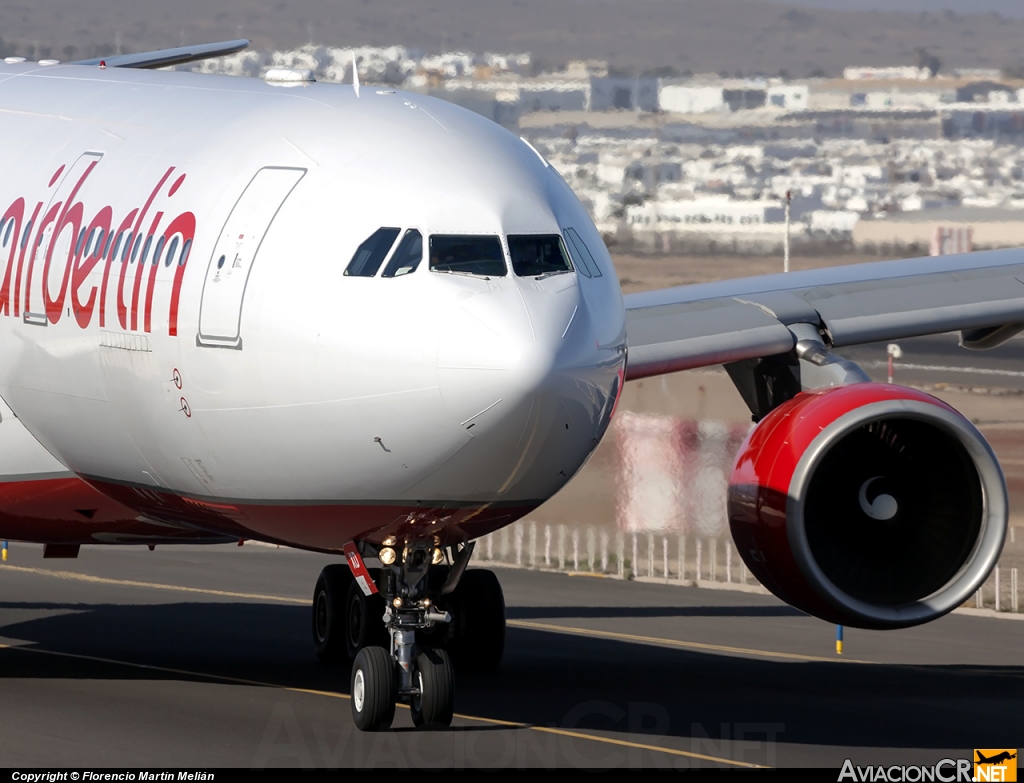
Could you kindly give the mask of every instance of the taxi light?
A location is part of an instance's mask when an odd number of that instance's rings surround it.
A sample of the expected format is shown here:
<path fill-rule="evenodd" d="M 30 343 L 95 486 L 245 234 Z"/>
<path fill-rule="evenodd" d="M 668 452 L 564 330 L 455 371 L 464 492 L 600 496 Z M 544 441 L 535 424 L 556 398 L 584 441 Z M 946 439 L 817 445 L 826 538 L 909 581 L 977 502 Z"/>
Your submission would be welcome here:
<path fill-rule="evenodd" d="M 399 608 L 402 606 L 403 602 L 401 598 L 402 597 L 395 597 L 393 600 L 393 605 L 395 608 Z"/>
<path fill-rule="evenodd" d="M 394 563 L 396 559 L 396 554 L 395 550 L 389 547 L 380 549 L 379 556 L 380 561 L 385 565 L 390 565 Z"/>
<path fill-rule="evenodd" d="M 432 565 L 438 565 L 443 561 L 444 557 L 442 550 L 439 548 L 434 548 L 432 555 Z"/>

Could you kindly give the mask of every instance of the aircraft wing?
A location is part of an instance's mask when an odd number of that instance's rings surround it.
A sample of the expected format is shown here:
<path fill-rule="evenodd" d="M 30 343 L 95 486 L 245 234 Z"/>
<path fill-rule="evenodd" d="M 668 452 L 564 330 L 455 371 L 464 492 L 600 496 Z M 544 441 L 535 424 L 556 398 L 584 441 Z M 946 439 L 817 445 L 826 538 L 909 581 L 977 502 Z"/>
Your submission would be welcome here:
<path fill-rule="evenodd" d="M 817 325 L 834 347 L 961 330 L 969 347 L 989 347 L 1021 330 L 1024 323 L 1024 248 L 937 257 L 867 263 L 677 287 L 625 295 L 628 348 L 626 379 L 632 379 L 789 352 L 796 342 L 788 326 L 799 322 Z"/>
<path fill-rule="evenodd" d="M 250 42 L 244 38 L 228 41 L 173 48 L 148 52 L 109 56 L 77 61 L 68 64 L 79 65 L 98 65 L 102 62 L 109 67 L 152 69 L 182 64 L 198 60 L 232 54 L 247 48 Z"/>

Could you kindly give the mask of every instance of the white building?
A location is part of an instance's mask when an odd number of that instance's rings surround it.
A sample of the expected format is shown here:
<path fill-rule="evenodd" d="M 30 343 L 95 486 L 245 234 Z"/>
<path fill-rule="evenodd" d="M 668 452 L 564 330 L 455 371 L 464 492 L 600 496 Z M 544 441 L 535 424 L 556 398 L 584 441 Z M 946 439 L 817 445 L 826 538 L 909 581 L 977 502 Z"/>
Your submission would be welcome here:
<path fill-rule="evenodd" d="M 850 107 L 876 111 L 896 110 L 909 111 L 932 110 L 939 108 L 944 98 L 942 91 L 930 90 L 903 90 L 897 87 L 867 90 L 863 92 L 853 92 L 850 96 Z"/>
<path fill-rule="evenodd" d="M 809 87 L 804 84 L 779 84 L 767 87 L 766 106 L 793 111 L 799 111 L 808 109 Z"/>
<path fill-rule="evenodd" d="M 592 111 L 602 111 L 617 110 L 654 112 L 658 110 L 658 79 L 651 77 L 590 76 L 590 104 L 588 108 Z"/>
<path fill-rule="evenodd" d="M 590 101 L 590 80 L 569 79 L 552 76 L 529 78 L 520 78 L 513 76 L 506 76 L 502 78 L 480 79 L 465 77 L 445 80 L 441 88 L 431 93 L 465 106 L 465 100 L 474 100 L 478 97 L 484 100 L 494 99 L 502 103 L 516 116 L 526 113 L 544 111 L 582 111 L 587 109 Z"/>
<path fill-rule="evenodd" d="M 953 76 L 957 78 L 985 80 L 997 80 L 1003 77 L 1000 69 L 996 68 L 953 68 Z"/>
<path fill-rule="evenodd" d="M 547 79 L 524 80 L 519 86 L 517 101 L 521 112 L 546 111 L 581 111 L 586 109 L 590 102 L 590 81 Z"/>
<path fill-rule="evenodd" d="M 437 55 L 430 55 L 422 57 L 419 63 L 421 68 L 429 72 L 437 73 L 447 78 L 452 78 L 472 74 L 474 70 L 474 55 L 470 53 L 458 52 L 450 52 Z"/>
<path fill-rule="evenodd" d="M 694 114 L 726 110 L 723 86 L 698 86 L 661 81 L 658 88 L 658 106 L 662 111 L 686 114 Z"/>
<path fill-rule="evenodd" d="M 491 53 L 485 53 L 482 58 L 485 65 L 496 72 L 504 72 L 522 74 L 529 70 L 531 63 L 531 57 L 530 53 L 515 53 L 511 54 Z"/>
<path fill-rule="evenodd" d="M 920 68 L 912 66 L 891 66 L 887 67 L 848 67 L 844 69 L 843 75 L 844 79 L 856 81 L 865 80 L 894 80 L 898 79 L 915 80 L 928 80 L 931 76 L 931 71 L 927 68 Z"/>
<path fill-rule="evenodd" d="M 810 213 L 809 227 L 812 232 L 833 235 L 852 235 L 855 226 L 861 217 L 857 211 L 843 210 L 815 210 Z"/>

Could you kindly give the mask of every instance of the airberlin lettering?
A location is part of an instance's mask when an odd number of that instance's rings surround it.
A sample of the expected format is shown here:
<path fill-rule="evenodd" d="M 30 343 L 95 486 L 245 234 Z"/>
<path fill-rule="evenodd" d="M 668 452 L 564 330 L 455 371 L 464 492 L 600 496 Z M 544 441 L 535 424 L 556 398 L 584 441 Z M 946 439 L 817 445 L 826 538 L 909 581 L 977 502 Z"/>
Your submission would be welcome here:
<path fill-rule="evenodd" d="M 186 211 L 167 221 L 164 211 L 150 209 L 174 196 L 186 177 L 184 173 L 173 179 L 174 167 L 168 168 L 152 190 L 143 206 L 132 209 L 117 223 L 112 207 L 104 206 L 89 220 L 79 194 L 99 163 L 96 158 L 81 173 L 69 172 L 66 177 L 77 176 L 77 181 L 62 183 L 67 196 L 61 200 L 39 201 L 30 209 L 24 197 L 16 199 L 0 217 L 0 264 L 6 255 L 6 268 L 0 288 L 0 316 L 43 315 L 52 324 L 57 324 L 66 312 L 72 313 L 79 327 L 87 329 L 95 315 L 101 328 L 113 321 L 113 312 L 122 330 L 151 332 L 154 297 L 159 267 L 174 268 L 167 311 L 169 335 L 176 337 L 180 291 L 196 230 L 195 214 Z M 102 263 L 102 279 L 90 286 L 89 278 Z M 54 188 L 64 170 L 63 166 L 52 176 L 48 188 Z M 114 297 L 114 307 L 108 308 L 108 297 Z"/>

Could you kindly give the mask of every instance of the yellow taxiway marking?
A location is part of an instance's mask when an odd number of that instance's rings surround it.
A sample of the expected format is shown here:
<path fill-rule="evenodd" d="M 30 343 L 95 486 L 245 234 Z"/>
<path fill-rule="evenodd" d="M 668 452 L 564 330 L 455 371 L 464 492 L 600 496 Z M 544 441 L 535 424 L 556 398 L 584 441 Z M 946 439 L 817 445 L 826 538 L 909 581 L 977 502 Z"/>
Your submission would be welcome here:
<path fill-rule="evenodd" d="M 162 590 L 204 594 L 232 598 L 241 598 L 302 605 L 311 605 L 311 600 L 264 594 L 238 592 L 155 583 L 130 580 L 123 580 L 100 577 L 69 571 L 61 571 L 30 567 L 5 565 L 1 568 L 6 571 L 14 571 L 101 584 L 139 587 Z"/>
<path fill-rule="evenodd" d="M 551 727 L 529 726 L 523 725 L 523 728 L 528 728 L 535 731 L 582 739 L 598 741 L 602 743 L 674 755 L 733 766 L 748 768 L 767 768 L 762 765 L 705 755 L 691 752 L 652 745 L 576 732 Z"/>
<path fill-rule="evenodd" d="M 827 657 L 744 648 L 647 636 L 534 622 L 521 620 L 507 620 L 506 625 L 527 629 L 636 642 L 704 651 L 722 652 L 743 655 L 804 661 L 820 662 L 871 663 L 867 661 L 845 658 Z"/>
<path fill-rule="evenodd" d="M 102 663 L 244 685 L 272 688 L 292 692 L 345 700 L 352 699 L 349 694 L 290 686 L 267 682 L 229 676 L 133 662 L 109 658 L 42 649 L 26 645 L 0 644 L 0 650 L 13 650 Z M 465 720 L 506 727 L 513 729 L 535 731 L 600 743 L 643 750 L 744 768 L 761 768 L 761 765 L 670 748 L 552 727 L 536 726 L 522 723 L 456 713 L 454 717 Z M 408 705 L 400 704 L 396 706 L 408 709 Z"/>
<path fill-rule="evenodd" d="M 292 692 L 309 694 L 347 700 L 352 698 L 347 694 L 288 686 L 235 677 L 140 663 L 89 655 L 42 649 L 27 645 L 0 644 L 0 649 L 14 650 L 121 666 L 221 681 L 236 684 L 276 688 Z"/>

